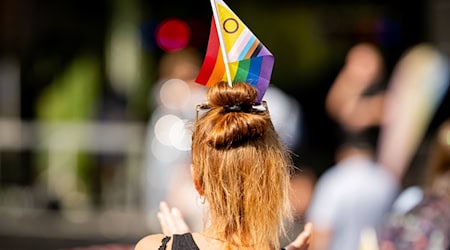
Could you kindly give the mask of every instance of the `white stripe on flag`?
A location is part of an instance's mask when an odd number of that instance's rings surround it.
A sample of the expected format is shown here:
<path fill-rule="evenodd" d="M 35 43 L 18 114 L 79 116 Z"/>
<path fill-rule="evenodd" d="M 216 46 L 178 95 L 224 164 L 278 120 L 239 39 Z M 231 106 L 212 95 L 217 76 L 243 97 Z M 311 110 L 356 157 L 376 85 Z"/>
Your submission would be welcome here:
<path fill-rule="evenodd" d="M 239 57 L 242 51 L 245 47 L 250 39 L 254 36 L 247 27 L 245 27 L 241 34 L 232 47 L 228 53 L 229 62 L 239 61 Z"/>

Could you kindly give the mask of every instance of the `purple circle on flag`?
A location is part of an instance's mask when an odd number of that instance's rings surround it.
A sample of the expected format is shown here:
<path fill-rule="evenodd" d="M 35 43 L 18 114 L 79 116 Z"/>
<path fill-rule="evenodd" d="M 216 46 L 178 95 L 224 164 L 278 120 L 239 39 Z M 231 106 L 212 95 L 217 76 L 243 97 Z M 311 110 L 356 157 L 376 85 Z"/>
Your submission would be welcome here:
<path fill-rule="evenodd" d="M 223 28 L 227 33 L 232 34 L 236 32 L 238 30 L 239 26 L 239 25 L 236 19 L 232 18 L 228 18 L 224 20 L 223 24 Z"/>

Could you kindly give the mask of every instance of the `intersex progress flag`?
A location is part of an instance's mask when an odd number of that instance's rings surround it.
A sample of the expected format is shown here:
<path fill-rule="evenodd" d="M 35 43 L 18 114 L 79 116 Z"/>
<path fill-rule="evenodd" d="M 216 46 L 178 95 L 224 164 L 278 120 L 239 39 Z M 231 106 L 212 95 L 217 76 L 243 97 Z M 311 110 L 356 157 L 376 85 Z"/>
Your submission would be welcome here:
<path fill-rule="evenodd" d="M 269 85 L 274 62 L 274 58 L 272 54 L 225 3 L 221 0 L 212 0 L 213 10 L 216 8 L 215 14 L 216 18 L 213 15 L 207 50 L 201 69 L 196 79 L 196 82 L 203 85 L 210 86 L 221 81 L 227 81 L 232 84 L 238 82 L 245 82 L 255 87 L 258 91 L 257 103 L 260 103 Z M 218 33 L 218 26 L 221 33 Z M 225 50 L 225 57 L 222 55 Z M 219 26 L 215 21 L 218 20 Z"/>

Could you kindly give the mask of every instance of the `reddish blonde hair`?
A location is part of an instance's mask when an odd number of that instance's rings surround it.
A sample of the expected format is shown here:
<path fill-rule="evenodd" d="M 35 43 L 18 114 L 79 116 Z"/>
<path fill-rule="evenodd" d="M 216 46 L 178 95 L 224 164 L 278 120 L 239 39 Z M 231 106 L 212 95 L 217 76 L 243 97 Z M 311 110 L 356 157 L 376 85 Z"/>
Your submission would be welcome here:
<path fill-rule="evenodd" d="M 279 240 L 280 234 L 285 232 L 283 224 L 286 218 L 291 218 L 288 196 L 290 171 L 292 166 L 290 154 L 280 140 L 272 124 L 268 111 L 255 110 L 253 106 L 257 95 L 257 90 L 247 83 L 236 83 L 231 89 L 226 82 L 221 82 L 209 89 L 207 94 L 208 102 L 211 108 L 205 115 L 196 121 L 192 137 L 192 157 L 196 181 L 201 187 L 204 196 L 208 202 L 211 209 L 211 226 L 219 237 L 228 242 L 228 249 L 233 245 L 251 249 L 279 248 Z"/>

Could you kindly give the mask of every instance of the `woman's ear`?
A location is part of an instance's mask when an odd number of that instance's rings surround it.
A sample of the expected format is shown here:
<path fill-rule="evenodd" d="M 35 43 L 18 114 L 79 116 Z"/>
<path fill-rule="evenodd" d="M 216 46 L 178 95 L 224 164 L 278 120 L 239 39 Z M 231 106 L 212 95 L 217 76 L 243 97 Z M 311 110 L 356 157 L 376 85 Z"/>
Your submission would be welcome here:
<path fill-rule="evenodd" d="M 203 192 L 203 189 L 201 185 L 199 180 L 197 179 L 195 171 L 194 166 L 192 163 L 190 166 L 191 175 L 194 183 L 194 186 L 196 190 L 199 194 L 201 197 L 204 193 Z"/>

